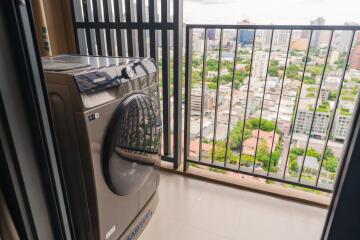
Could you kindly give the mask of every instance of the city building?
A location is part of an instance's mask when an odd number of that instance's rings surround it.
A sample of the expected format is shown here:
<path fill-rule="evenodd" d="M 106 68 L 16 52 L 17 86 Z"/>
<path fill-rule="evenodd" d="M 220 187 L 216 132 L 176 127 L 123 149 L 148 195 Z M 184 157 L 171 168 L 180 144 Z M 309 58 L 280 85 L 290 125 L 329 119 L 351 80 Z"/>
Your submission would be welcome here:
<path fill-rule="evenodd" d="M 319 100 L 320 98 L 320 103 L 327 102 L 329 97 L 330 91 L 330 89 L 328 88 L 322 87 L 320 90 L 320 95 Z"/>
<path fill-rule="evenodd" d="M 193 88 L 191 94 L 191 107 L 192 115 L 200 115 L 201 111 L 201 98 L 202 92 L 201 88 Z M 203 106 L 203 110 L 204 112 L 209 109 L 209 90 L 206 86 L 204 89 L 203 101 L 204 99 Z"/>
<path fill-rule="evenodd" d="M 301 39 L 297 39 L 291 40 L 291 47 L 290 45 L 291 50 L 305 51 L 307 50 L 308 42 L 308 38 L 299 38 Z"/>
<path fill-rule="evenodd" d="M 337 32 L 339 33 L 335 34 L 335 45 L 336 49 L 340 52 L 347 52 L 350 46 L 349 46 L 351 41 L 352 35 L 351 31 L 343 31 L 341 32 Z M 346 22 L 343 24 L 348 26 L 352 25 L 358 25 L 357 23 L 353 22 Z"/>
<path fill-rule="evenodd" d="M 311 136 L 323 139 L 326 137 L 330 116 L 330 112 L 326 112 L 316 111 L 312 128 L 311 132 Z M 310 130 L 311 125 L 313 116 L 313 111 L 311 110 L 303 109 L 299 109 L 298 111 L 296 120 L 294 126 L 294 133 L 303 134 L 304 134 L 308 135 Z"/>
<path fill-rule="evenodd" d="M 355 69 L 360 70 L 360 43 L 359 45 L 360 39 L 360 34 L 357 34 L 356 41 L 358 44 L 355 46 L 354 47 L 351 54 L 349 62 L 350 63 L 350 67 Z"/>
<path fill-rule="evenodd" d="M 308 136 L 304 134 L 294 134 L 293 137 L 293 147 L 295 147 L 305 149 L 308 142 Z M 335 157 L 340 158 L 340 157 L 342 153 L 343 145 L 344 144 L 337 141 L 333 141 L 332 139 L 329 139 L 327 146 L 327 147 L 333 151 Z M 316 151 L 320 153 L 324 152 L 324 145 L 325 141 L 320 139 L 310 138 L 309 141 L 308 148 L 312 148 Z"/>
<path fill-rule="evenodd" d="M 239 32 L 238 40 L 240 44 L 240 45 L 244 46 L 242 45 L 252 44 L 254 35 L 254 31 L 253 30 L 245 29 L 240 29 Z M 243 25 L 247 25 L 251 24 L 250 21 L 246 20 L 243 20 L 238 23 L 238 24 Z"/>
<path fill-rule="evenodd" d="M 279 31 L 274 31 L 273 38 L 273 50 L 281 50 L 286 51 L 287 47 L 288 47 L 288 43 L 290 35 L 290 32 L 287 30 L 277 30 Z"/>
<path fill-rule="evenodd" d="M 270 48 L 270 46 L 272 35 L 272 31 L 270 30 L 258 30 L 256 33 L 257 42 L 259 42 L 262 49 Z"/>
<path fill-rule="evenodd" d="M 338 50 L 334 50 L 332 51 L 331 51 L 328 62 L 330 65 L 334 65 L 339 59 L 339 57 L 340 55 Z"/>
<path fill-rule="evenodd" d="M 319 48 L 322 31 L 314 31 L 312 35 L 312 37 L 310 45 L 313 48 Z M 324 25 L 325 23 L 325 19 L 321 17 L 320 17 L 315 20 L 311 21 L 310 25 Z"/>
<path fill-rule="evenodd" d="M 268 132 L 260 130 L 258 133 L 258 130 L 253 130 L 252 133 L 252 137 L 249 138 L 245 140 L 243 144 L 242 153 L 248 155 L 252 155 L 252 157 L 255 153 L 256 145 L 259 144 L 260 140 L 264 140 L 266 143 L 269 153 L 271 149 L 273 146 L 272 150 L 274 151 L 278 143 L 280 138 L 279 134 L 275 133 L 275 137 L 273 131 Z M 259 138 L 259 140 L 256 139 Z"/>
<path fill-rule="evenodd" d="M 345 115 L 340 113 L 337 113 L 334 120 L 333 134 L 333 137 L 334 139 L 343 141 L 346 139 L 348 132 L 349 127 L 351 122 L 352 115 L 348 114 Z"/>
<path fill-rule="evenodd" d="M 298 166 L 302 166 L 303 163 L 303 171 L 306 173 L 314 175 L 315 174 L 316 174 L 319 169 L 320 166 L 318 161 L 316 157 L 310 156 L 305 156 L 305 159 L 304 156 L 298 156 L 297 159 Z M 304 165 L 303 162 L 304 160 Z"/>
<path fill-rule="evenodd" d="M 216 30 L 214 29 L 208 29 L 207 32 L 207 36 L 209 40 L 216 40 Z"/>
<path fill-rule="evenodd" d="M 252 75 L 252 77 L 262 79 L 260 78 L 265 78 L 267 70 L 267 61 L 269 53 L 268 53 L 264 51 L 256 51 L 254 55 Z"/>

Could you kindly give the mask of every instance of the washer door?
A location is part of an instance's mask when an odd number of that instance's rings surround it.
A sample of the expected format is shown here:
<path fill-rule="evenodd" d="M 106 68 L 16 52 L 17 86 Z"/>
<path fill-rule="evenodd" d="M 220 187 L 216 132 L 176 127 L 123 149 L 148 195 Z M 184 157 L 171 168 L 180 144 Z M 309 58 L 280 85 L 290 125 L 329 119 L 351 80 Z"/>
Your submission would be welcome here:
<path fill-rule="evenodd" d="M 150 176 L 155 166 L 160 160 L 161 121 L 159 110 L 151 98 L 143 94 L 134 94 L 125 99 L 116 109 L 107 131 L 103 147 L 103 172 L 108 185 L 113 192 L 121 196 L 127 195 L 139 190 L 144 184 Z"/>

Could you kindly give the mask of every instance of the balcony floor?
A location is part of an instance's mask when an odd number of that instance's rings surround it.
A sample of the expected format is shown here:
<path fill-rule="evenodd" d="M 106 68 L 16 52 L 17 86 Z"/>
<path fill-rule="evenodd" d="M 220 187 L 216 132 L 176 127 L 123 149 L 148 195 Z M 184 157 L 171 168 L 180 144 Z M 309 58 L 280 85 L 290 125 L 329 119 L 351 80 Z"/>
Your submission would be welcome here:
<path fill-rule="evenodd" d="M 159 204 L 150 222 L 138 240 L 235 240 L 239 239 L 244 240 L 260 240 L 304 239 L 311 240 L 320 238 L 327 210 L 256 193 L 194 179 L 180 175 L 162 172 L 159 190 Z"/>

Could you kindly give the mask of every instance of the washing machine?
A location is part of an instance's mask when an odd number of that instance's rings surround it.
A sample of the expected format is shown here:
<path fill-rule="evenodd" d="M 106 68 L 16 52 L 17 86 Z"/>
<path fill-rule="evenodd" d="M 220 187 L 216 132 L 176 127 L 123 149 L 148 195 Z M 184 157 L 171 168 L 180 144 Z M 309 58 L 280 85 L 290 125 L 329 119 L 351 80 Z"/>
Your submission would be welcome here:
<path fill-rule="evenodd" d="M 137 238 L 151 218 L 158 203 L 157 188 L 159 181 L 159 175 L 158 168 L 160 160 L 161 122 L 159 107 L 158 67 L 152 58 L 143 58 L 96 57 L 73 55 L 62 55 L 42 59 L 43 66 L 55 129 L 60 157 L 59 163 L 72 230 L 76 239 L 84 240 L 95 239 L 107 240 L 120 239 L 132 240 Z"/>

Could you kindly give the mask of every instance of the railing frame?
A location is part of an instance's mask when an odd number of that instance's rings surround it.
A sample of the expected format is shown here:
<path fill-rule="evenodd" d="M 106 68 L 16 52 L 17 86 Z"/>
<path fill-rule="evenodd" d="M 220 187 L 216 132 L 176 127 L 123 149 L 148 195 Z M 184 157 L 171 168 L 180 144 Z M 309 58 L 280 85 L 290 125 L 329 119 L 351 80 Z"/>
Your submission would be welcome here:
<path fill-rule="evenodd" d="M 182 77 L 181 73 L 182 69 L 182 60 L 183 1 L 179 0 L 173 1 L 173 19 L 170 19 L 170 0 L 149 0 L 147 7 L 144 0 L 136 0 L 136 4 L 131 0 L 119 0 L 113 1 L 113 6 L 109 6 L 109 0 L 72 0 L 73 24 L 78 54 L 91 55 L 109 56 L 125 56 L 127 51 L 127 57 L 146 57 L 149 49 L 150 57 L 158 61 L 158 36 L 161 36 L 162 61 L 163 99 L 162 103 L 163 111 L 163 154 L 162 159 L 173 163 L 176 170 L 180 165 L 182 153 L 181 132 L 182 134 Z M 171 69 L 170 62 L 171 54 L 170 45 L 171 36 L 173 36 L 173 66 Z M 170 72 L 173 71 L 173 105 L 171 106 L 171 86 Z M 161 18 L 159 20 L 157 2 L 161 1 Z M 171 123 L 170 108 L 173 108 L 173 129 L 171 127 Z M 149 31 L 149 46 L 147 45 L 145 31 Z M 148 21 L 145 22 L 146 7 L 148 11 Z M 116 43 L 111 41 L 113 36 L 116 36 Z M 84 36 L 77 30 L 85 30 Z M 173 137 L 173 146 L 171 146 L 171 137 Z M 113 15 L 108 9 L 113 8 Z M 95 35 L 91 35 L 91 31 L 95 31 Z M 117 47 L 117 55 L 115 50 L 115 44 Z M 116 33 L 111 33 L 112 29 Z M 100 33 L 105 30 L 105 34 Z M 174 135 L 171 136 L 172 129 Z M 123 36 L 126 32 L 126 38 Z"/>
<path fill-rule="evenodd" d="M 234 30 L 238 34 L 240 30 L 246 29 L 253 30 L 254 34 L 251 56 L 250 69 L 246 101 L 244 121 L 244 128 L 246 118 L 247 104 L 249 93 L 252 66 L 255 41 L 255 35 L 257 30 L 271 30 L 271 38 L 268 63 L 267 64 L 267 71 L 265 81 L 264 96 L 266 89 L 266 82 L 271 54 L 271 50 L 274 31 L 279 30 L 290 30 L 287 48 L 284 70 L 284 75 L 282 79 L 282 85 L 285 77 L 288 61 L 288 55 L 290 51 L 290 45 L 294 30 L 306 30 L 310 31 L 310 35 L 306 52 L 306 59 L 300 86 L 300 90 L 303 84 L 313 32 L 322 30 L 325 31 L 331 31 L 330 37 L 322 74 L 314 108 L 313 119 L 316 114 L 320 91 L 324 77 L 333 38 L 334 31 L 351 31 L 351 40 L 348 46 L 348 52 L 346 56 L 346 63 L 344 67 L 340 82 L 340 86 L 337 93 L 336 104 L 335 108 L 330 110 L 331 117 L 325 142 L 327 145 L 330 132 L 333 125 L 334 117 L 337 107 L 346 72 L 348 68 L 350 53 L 353 47 L 353 42 L 355 37 L 355 33 L 360 34 L 360 26 L 324 25 L 222 25 L 200 24 L 188 24 L 186 27 L 185 86 L 185 114 L 184 151 L 184 171 L 187 171 L 190 163 L 243 174 L 283 183 L 294 185 L 324 192 L 332 192 L 332 189 L 319 186 L 318 184 L 320 172 L 323 166 L 324 155 L 321 160 L 321 165 L 318 170 L 319 172 L 316 177 L 316 182 L 314 185 L 300 182 L 304 169 L 304 164 L 307 151 L 312 130 L 312 124 L 309 132 L 300 172 L 297 181 L 285 178 L 285 173 L 288 163 L 289 153 L 287 154 L 286 163 L 283 176 L 269 176 L 269 169 L 264 174 L 256 172 L 253 164 L 253 171 L 247 171 L 240 168 L 240 164 L 242 151 L 240 150 L 239 167 L 231 167 L 227 166 L 227 159 L 229 139 L 229 128 L 226 138 L 226 147 L 225 160 L 224 164 L 217 164 L 214 160 L 216 128 L 217 122 L 215 117 L 214 124 L 214 130 L 213 147 L 211 159 L 206 160 L 202 159 L 201 138 L 199 140 L 199 160 L 189 157 L 190 131 L 191 101 L 192 63 L 192 35 L 193 29 L 200 29 L 204 30 L 204 45 L 201 92 L 202 92 L 201 101 L 202 106 L 200 120 L 200 128 L 202 128 L 203 111 L 204 77 L 206 71 L 207 47 L 207 30 L 212 29 L 220 30 L 219 50 L 217 83 L 216 96 L 217 103 L 220 81 L 220 67 L 222 47 L 222 39 L 223 31 L 227 29 Z M 296 107 L 294 121 L 291 126 L 291 138 L 293 134 L 293 129 L 296 118 L 298 114 L 298 108 Z M 282 91 L 281 88 L 279 104 L 277 112 L 276 123 L 278 122 L 279 108 L 281 103 Z M 233 89 L 231 89 L 230 111 L 232 110 L 232 95 Z M 238 54 L 235 52 L 234 65 Z M 325 155 L 326 145 L 321 154 Z M 297 107 L 300 99 L 297 99 L 295 105 Z M 231 86 L 234 87 L 234 77 L 233 77 Z M 218 109 L 216 105 L 215 110 L 216 117 Z M 274 141 L 272 142 L 271 153 L 272 154 Z M 229 113 L 229 122 L 231 118 L 231 111 Z M 200 136 L 202 137 L 202 129 L 200 129 Z M 289 150 L 291 147 L 291 139 L 289 143 Z M 271 155 L 270 157 L 269 168 L 271 163 Z M 262 103 L 265 101 L 263 95 Z M 260 138 L 258 133 L 257 140 Z M 232 74 L 234 75 L 235 67 Z M 235 49 L 237 50 L 237 42 Z M 240 148 L 242 150 L 242 142 Z M 261 124 L 261 117 L 259 125 Z"/>

